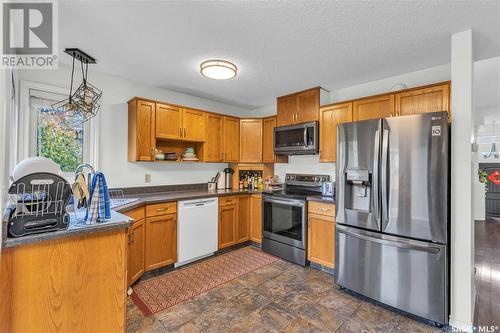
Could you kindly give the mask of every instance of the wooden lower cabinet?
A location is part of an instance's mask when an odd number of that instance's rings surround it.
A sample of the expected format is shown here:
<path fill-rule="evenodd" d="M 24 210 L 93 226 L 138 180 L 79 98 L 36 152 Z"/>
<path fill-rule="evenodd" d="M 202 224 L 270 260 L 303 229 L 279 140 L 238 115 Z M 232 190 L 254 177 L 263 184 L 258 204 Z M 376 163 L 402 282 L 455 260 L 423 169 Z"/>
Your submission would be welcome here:
<path fill-rule="evenodd" d="M 135 281 L 141 277 L 144 272 L 145 262 L 145 222 L 143 218 L 134 222 L 132 226 L 129 227 L 128 232 L 128 286 L 132 285 Z"/>
<path fill-rule="evenodd" d="M 314 206 L 314 214 L 309 207 L 308 219 L 307 256 L 310 261 L 330 268 L 334 268 L 334 262 L 335 220 L 331 212 L 334 212 L 334 205 L 328 204 L 318 204 L 317 202 Z"/>
<path fill-rule="evenodd" d="M 148 271 L 169 265 L 175 263 L 177 258 L 177 214 L 167 214 L 158 216 L 146 218 L 145 232 L 146 236 L 145 245 L 145 271 Z"/>
<path fill-rule="evenodd" d="M 238 213 L 235 242 L 238 243 L 244 242 L 249 240 L 249 236 L 250 208 L 250 195 L 239 195 L 238 198 Z"/>
<path fill-rule="evenodd" d="M 249 216 L 250 222 L 249 220 L 250 230 L 250 240 L 254 242 L 261 243 L 262 241 L 262 194 L 250 194 L 250 212 Z"/>
<path fill-rule="evenodd" d="M 218 248 L 221 249 L 235 244 L 236 229 L 236 225 L 238 217 L 238 208 L 237 204 L 231 205 L 219 206 L 219 212 L 218 235 Z"/>
<path fill-rule="evenodd" d="M 127 248 L 127 233 L 125 229 L 121 229 L 71 236 L 3 249 L 0 258 L 0 332 L 122 332 L 126 332 Z"/>

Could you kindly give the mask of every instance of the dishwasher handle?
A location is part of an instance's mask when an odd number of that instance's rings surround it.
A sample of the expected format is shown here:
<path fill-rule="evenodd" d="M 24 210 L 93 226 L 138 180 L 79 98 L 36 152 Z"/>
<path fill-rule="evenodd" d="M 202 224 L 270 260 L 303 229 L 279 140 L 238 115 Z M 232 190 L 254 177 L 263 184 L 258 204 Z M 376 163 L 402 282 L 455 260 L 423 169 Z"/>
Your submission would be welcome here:
<path fill-rule="evenodd" d="M 212 200 L 197 201 L 195 202 L 183 203 L 183 208 L 189 209 L 191 208 L 206 207 L 213 206 L 217 204 L 217 201 L 212 199 Z"/>

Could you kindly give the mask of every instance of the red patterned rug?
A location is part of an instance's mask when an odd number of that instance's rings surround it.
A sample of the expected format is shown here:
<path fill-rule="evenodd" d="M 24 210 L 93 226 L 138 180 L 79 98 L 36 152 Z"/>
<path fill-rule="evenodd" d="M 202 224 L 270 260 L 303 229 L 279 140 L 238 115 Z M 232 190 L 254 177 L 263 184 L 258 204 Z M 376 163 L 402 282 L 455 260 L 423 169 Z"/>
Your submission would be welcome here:
<path fill-rule="evenodd" d="M 278 258 L 251 247 L 245 247 L 183 268 L 140 282 L 133 286 L 133 292 L 131 296 L 133 301 L 143 313 L 146 317 L 205 292 L 224 283 L 276 261 Z"/>

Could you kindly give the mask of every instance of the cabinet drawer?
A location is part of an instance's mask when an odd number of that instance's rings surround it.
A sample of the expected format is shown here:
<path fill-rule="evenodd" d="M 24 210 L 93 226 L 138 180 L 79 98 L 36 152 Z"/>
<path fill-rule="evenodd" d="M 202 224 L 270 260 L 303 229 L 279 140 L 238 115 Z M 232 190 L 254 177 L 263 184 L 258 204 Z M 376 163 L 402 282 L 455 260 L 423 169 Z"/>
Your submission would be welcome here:
<path fill-rule="evenodd" d="M 150 217 L 168 214 L 176 213 L 177 203 L 175 202 L 167 202 L 165 203 L 151 204 L 146 206 L 146 217 Z"/>
<path fill-rule="evenodd" d="M 134 223 L 135 223 L 145 218 L 145 207 L 143 206 L 137 208 L 123 212 L 123 214 L 130 217 L 134 219 Z"/>
<path fill-rule="evenodd" d="M 233 205 L 237 204 L 237 196 L 224 196 L 219 198 L 219 206 L 222 206 Z"/>
<path fill-rule="evenodd" d="M 335 215 L 335 206 L 336 205 L 332 204 L 311 201 L 309 202 L 308 203 L 308 212 L 313 214 L 317 214 L 332 217 L 336 216 Z"/>

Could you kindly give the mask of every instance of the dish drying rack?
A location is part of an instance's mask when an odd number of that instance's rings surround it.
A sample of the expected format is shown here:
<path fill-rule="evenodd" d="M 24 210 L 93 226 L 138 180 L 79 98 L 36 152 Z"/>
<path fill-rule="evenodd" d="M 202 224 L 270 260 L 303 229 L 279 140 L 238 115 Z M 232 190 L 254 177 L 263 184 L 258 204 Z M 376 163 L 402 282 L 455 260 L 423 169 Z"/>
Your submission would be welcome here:
<path fill-rule="evenodd" d="M 10 236 L 17 237 L 37 233 L 55 230 L 61 230 L 66 229 L 69 225 L 69 216 L 66 211 L 66 207 L 71 197 L 71 189 L 67 181 L 63 178 L 57 175 L 50 173 L 34 173 L 25 176 L 13 182 L 9 189 L 10 208 L 10 212 L 8 224 L 8 232 Z"/>

